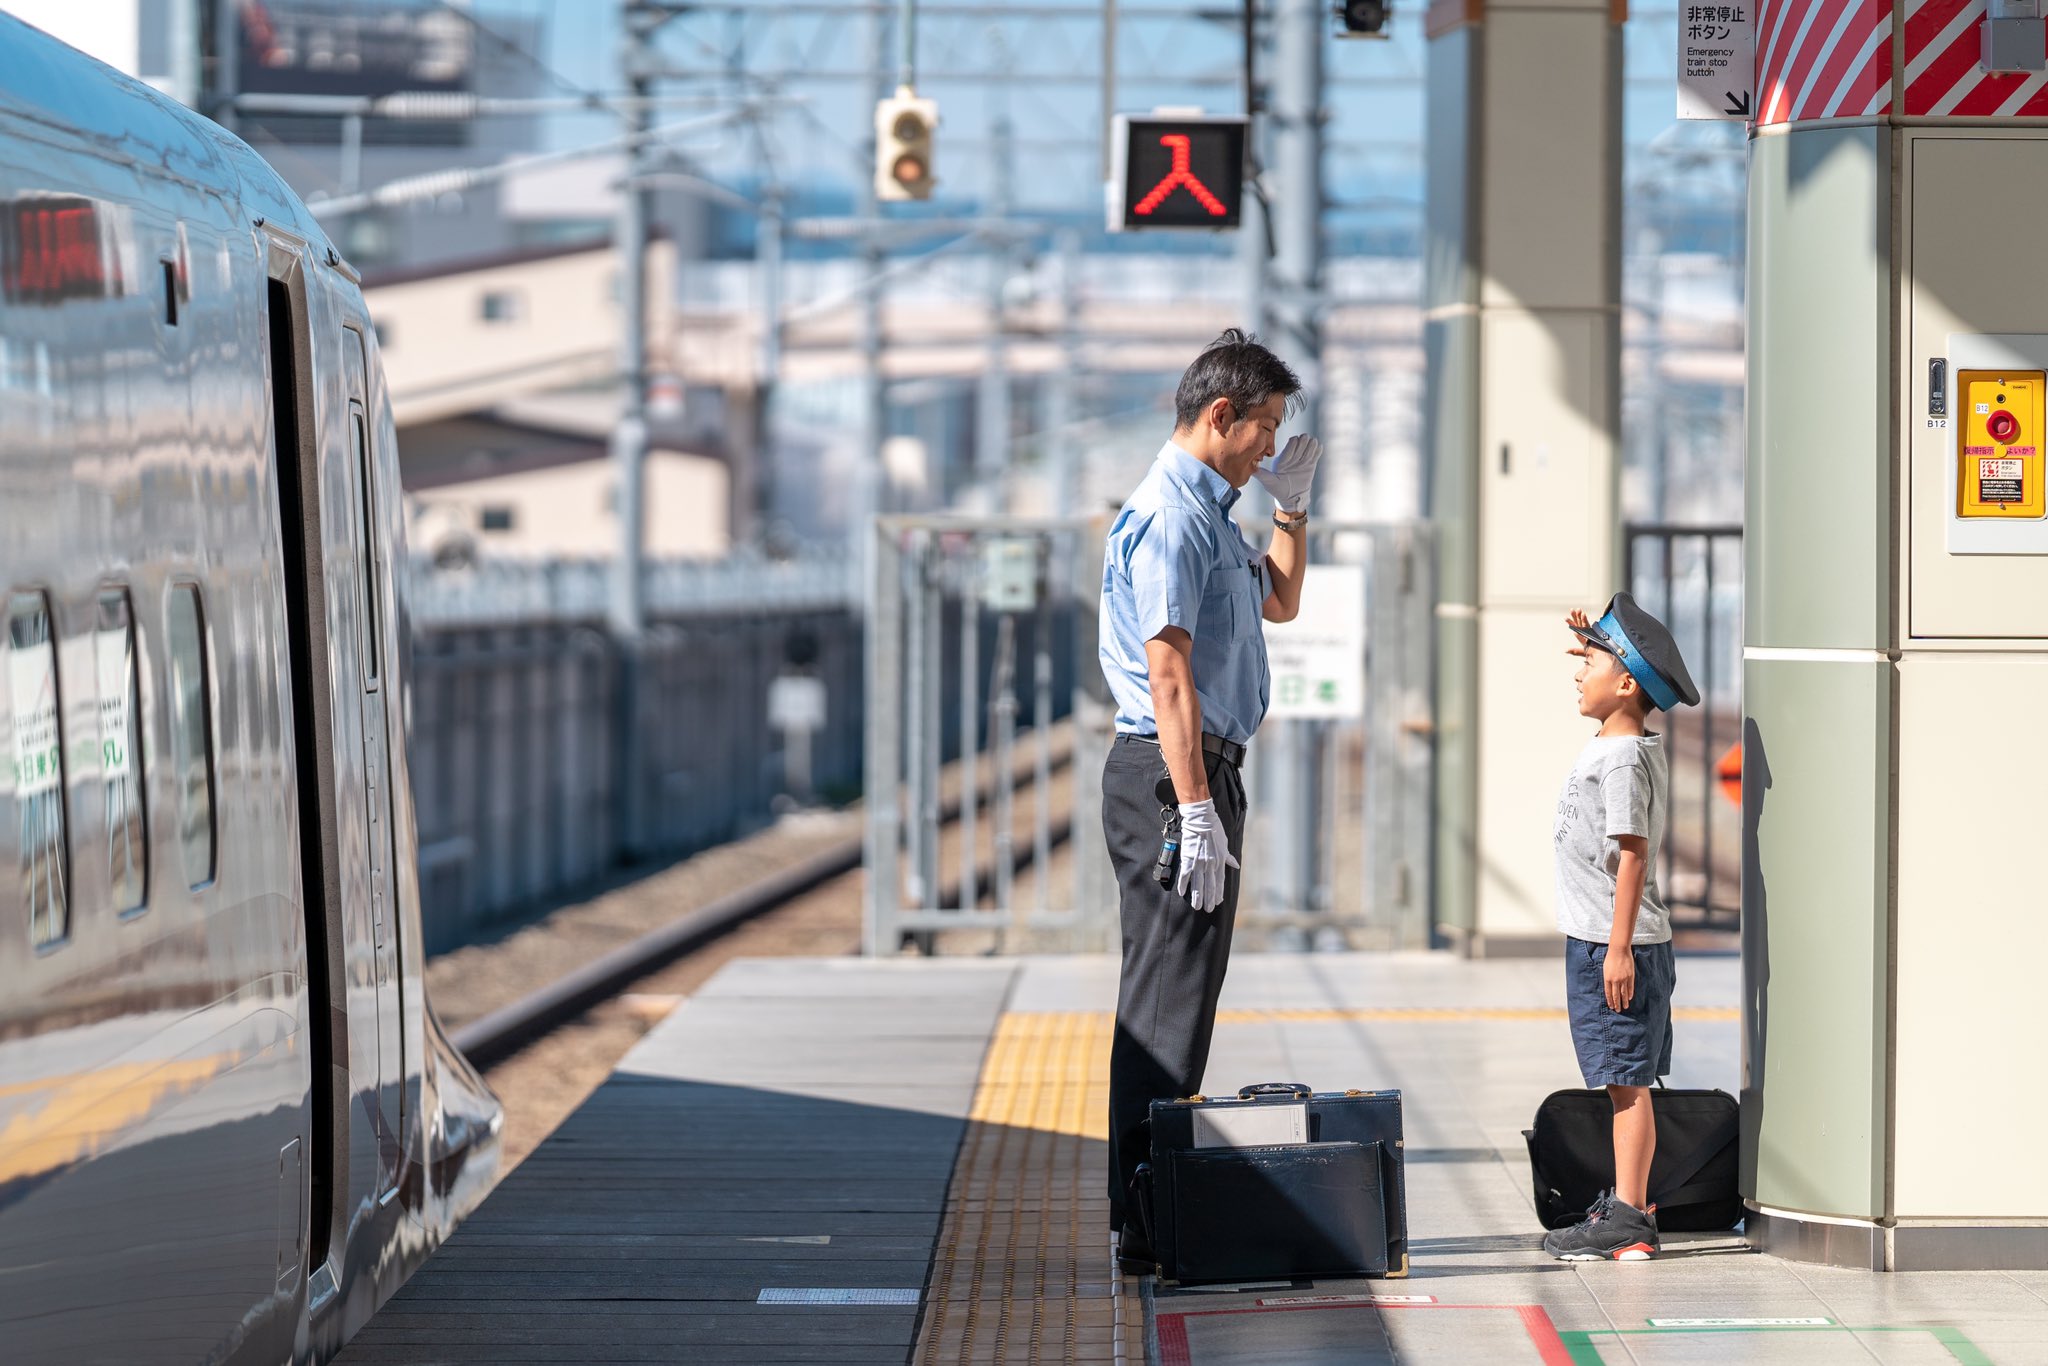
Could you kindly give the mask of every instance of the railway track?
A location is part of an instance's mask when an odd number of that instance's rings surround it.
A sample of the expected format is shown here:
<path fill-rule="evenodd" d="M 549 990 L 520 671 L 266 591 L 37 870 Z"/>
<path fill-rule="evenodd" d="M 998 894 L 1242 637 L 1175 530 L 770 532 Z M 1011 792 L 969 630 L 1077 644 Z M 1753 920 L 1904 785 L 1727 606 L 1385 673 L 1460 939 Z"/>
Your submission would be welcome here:
<path fill-rule="evenodd" d="M 453 1040 L 480 1068 L 505 1105 L 507 1173 L 581 1103 L 643 1034 L 727 962 L 739 957 L 848 955 L 860 952 L 864 881 L 859 814 L 844 812 L 807 817 L 610 889 L 492 944 L 469 946 L 429 963 L 429 993 L 449 1021 Z M 1052 834 L 1056 864 L 1063 862 L 1071 818 L 1064 776 L 1071 750 L 1063 743 L 1056 752 Z M 1009 859 L 1015 876 L 1034 863 L 1030 840 L 1019 840 Z M 974 880 L 987 889 L 997 880 L 991 858 L 978 858 Z M 956 788 L 940 814 L 956 834 L 960 803 Z M 1018 766 L 1018 791 L 1028 791 L 1032 776 Z M 957 838 L 947 853 L 958 876 Z"/>

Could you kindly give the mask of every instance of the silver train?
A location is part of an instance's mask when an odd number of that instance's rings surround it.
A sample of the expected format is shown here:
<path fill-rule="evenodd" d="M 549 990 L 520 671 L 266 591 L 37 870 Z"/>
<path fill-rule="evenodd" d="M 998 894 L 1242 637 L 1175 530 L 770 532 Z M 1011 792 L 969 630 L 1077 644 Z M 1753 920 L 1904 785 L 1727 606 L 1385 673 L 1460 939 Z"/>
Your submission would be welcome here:
<path fill-rule="evenodd" d="M 330 1357 L 482 1196 L 498 1166 L 498 1102 L 444 1037 L 424 998 L 414 816 L 406 755 L 408 641 L 395 432 L 359 282 L 294 195 L 250 148 L 198 116 L 19 22 L 0 15 L 0 646 L 0 1284 L 0 1358 L 12 1363 L 309 1362 Z"/>

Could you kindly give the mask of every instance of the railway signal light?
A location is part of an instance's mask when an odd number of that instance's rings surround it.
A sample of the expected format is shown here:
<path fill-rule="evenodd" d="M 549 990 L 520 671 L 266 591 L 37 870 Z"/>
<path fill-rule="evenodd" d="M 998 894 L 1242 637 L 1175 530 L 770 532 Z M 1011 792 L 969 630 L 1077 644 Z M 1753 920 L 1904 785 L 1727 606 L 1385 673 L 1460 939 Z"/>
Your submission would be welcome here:
<path fill-rule="evenodd" d="M 1152 115 L 1116 115 L 1107 227 L 1114 232 L 1162 228 L 1228 229 L 1240 226 L 1249 120 L 1244 117 L 1160 112 Z"/>
<path fill-rule="evenodd" d="M 1334 8 L 1343 28 L 1337 36 L 1348 38 L 1386 38 L 1385 26 L 1391 10 L 1391 0 L 1341 0 Z"/>
<path fill-rule="evenodd" d="M 933 133 L 938 121 L 936 101 L 917 97 L 908 86 L 899 88 L 895 96 L 878 101 L 875 112 L 876 157 L 875 188 L 877 198 L 884 201 L 928 200 L 936 183 L 933 166 Z"/>

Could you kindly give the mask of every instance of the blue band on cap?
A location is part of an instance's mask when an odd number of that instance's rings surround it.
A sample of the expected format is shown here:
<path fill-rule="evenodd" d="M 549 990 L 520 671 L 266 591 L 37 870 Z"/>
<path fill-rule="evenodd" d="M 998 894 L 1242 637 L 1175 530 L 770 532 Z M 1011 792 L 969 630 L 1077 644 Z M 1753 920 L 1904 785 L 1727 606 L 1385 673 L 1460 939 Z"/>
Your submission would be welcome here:
<path fill-rule="evenodd" d="M 1622 626 L 1614 612 L 1610 610 L 1597 624 L 1615 648 L 1615 652 L 1625 668 L 1641 685 L 1657 709 L 1672 712 L 1681 701 L 1675 689 L 1645 658 Z"/>

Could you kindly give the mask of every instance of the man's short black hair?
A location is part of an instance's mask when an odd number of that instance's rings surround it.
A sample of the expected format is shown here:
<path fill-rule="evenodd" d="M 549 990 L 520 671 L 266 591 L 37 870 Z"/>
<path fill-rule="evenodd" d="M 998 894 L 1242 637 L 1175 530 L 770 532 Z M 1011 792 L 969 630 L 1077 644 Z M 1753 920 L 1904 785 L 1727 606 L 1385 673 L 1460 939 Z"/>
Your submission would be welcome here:
<path fill-rule="evenodd" d="M 1185 431 L 1194 428 L 1209 405 L 1219 398 L 1229 399 L 1239 420 L 1277 394 L 1288 398 L 1290 412 L 1302 383 L 1290 367 L 1249 332 L 1231 327 L 1209 344 L 1182 374 L 1175 397 L 1176 429 Z"/>

